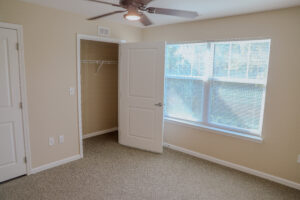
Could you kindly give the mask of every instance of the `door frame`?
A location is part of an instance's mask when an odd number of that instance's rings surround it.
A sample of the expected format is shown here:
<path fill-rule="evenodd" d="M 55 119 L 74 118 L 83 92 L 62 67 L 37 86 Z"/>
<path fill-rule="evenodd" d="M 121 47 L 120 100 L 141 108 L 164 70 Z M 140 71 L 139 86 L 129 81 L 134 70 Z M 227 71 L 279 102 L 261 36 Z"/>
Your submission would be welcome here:
<path fill-rule="evenodd" d="M 24 142 L 26 161 L 26 174 L 29 175 L 31 170 L 31 159 L 30 140 L 28 110 L 27 94 L 26 81 L 26 73 L 25 69 L 24 52 L 23 31 L 23 26 L 18 24 L 15 24 L 0 22 L 0 28 L 11 29 L 16 30 L 17 32 L 18 46 L 19 51 L 18 52 L 19 72 L 19 76 L 20 94 L 22 105 L 22 126 L 23 130 Z"/>
<path fill-rule="evenodd" d="M 125 40 L 116 39 L 90 35 L 81 34 L 77 33 L 77 98 L 78 120 L 79 136 L 80 156 L 82 159 L 83 157 L 83 140 L 82 121 L 82 116 L 81 97 L 81 67 L 80 56 L 81 50 L 80 41 L 82 40 L 86 40 L 102 42 L 119 44 L 119 45 L 126 42 Z"/>

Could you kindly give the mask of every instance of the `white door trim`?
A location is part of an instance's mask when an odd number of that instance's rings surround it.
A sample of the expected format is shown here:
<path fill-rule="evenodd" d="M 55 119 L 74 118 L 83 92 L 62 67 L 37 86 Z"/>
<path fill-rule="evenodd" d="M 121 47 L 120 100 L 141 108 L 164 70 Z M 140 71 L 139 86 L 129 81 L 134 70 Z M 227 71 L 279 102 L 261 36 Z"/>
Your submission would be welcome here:
<path fill-rule="evenodd" d="M 31 170 L 31 160 L 30 139 L 29 129 L 28 110 L 27 96 L 26 79 L 25 66 L 24 57 L 24 53 L 23 32 L 23 27 L 22 25 L 7 23 L 0 22 L 0 28 L 12 29 L 17 31 L 17 35 L 19 46 L 19 55 L 18 53 L 20 77 L 19 79 L 20 81 L 20 86 L 21 96 L 20 94 L 22 105 L 22 117 L 23 131 L 24 139 L 25 151 L 25 155 L 27 160 L 26 165 L 26 171 L 27 175 L 29 175 Z"/>
<path fill-rule="evenodd" d="M 98 36 L 86 35 L 77 33 L 77 95 L 78 115 L 78 123 L 79 131 L 80 151 L 80 155 L 82 159 L 83 157 L 83 141 L 82 122 L 82 117 L 81 98 L 81 71 L 80 52 L 80 41 L 83 40 L 87 40 L 103 42 L 121 44 L 127 42 L 124 40 L 122 40 L 110 38 L 106 38 Z"/>

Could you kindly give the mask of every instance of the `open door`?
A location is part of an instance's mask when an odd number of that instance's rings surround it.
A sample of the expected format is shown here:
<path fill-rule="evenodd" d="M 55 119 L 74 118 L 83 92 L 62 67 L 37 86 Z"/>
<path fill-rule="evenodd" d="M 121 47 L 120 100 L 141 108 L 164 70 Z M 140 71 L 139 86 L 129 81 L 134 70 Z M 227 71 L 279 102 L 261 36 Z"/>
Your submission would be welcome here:
<path fill-rule="evenodd" d="M 18 41 L 17 30 L 6 28 L 0 28 L 0 182 L 17 177 L 18 176 L 26 174 L 25 151 L 23 130 L 22 109 L 20 102 L 21 102 L 20 78 L 19 53 L 16 47 Z"/>
<path fill-rule="evenodd" d="M 119 144 L 154 152 L 162 153 L 163 149 L 163 108 L 164 86 L 164 72 L 165 42 L 153 42 L 149 43 L 129 43 L 120 45 L 119 72 Z"/>

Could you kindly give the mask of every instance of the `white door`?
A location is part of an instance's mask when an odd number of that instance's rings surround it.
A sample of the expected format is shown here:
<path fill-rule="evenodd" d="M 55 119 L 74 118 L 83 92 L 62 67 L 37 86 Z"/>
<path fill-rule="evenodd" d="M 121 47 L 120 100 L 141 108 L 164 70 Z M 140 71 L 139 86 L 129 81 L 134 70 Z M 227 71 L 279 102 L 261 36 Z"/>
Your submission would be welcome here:
<path fill-rule="evenodd" d="M 164 42 L 152 43 L 129 43 L 120 45 L 119 82 L 119 143 L 128 146 L 154 152 L 162 153 L 163 149 L 163 113 L 164 79 L 164 66 L 165 46 Z"/>
<path fill-rule="evenodd" d="M 20 86 L 19 67 L 17 45 L 17 30 L 0 28 L 0 182 L 22 175 L 26 173 L 24 142 L 23 134 L 22 115 L 20 105 Z"/>

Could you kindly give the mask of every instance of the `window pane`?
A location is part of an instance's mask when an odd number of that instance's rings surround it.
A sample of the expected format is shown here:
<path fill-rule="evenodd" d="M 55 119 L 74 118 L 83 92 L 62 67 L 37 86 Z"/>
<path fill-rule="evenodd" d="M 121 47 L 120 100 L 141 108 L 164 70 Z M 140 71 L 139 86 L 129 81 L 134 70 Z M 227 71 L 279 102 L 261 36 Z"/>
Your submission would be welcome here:
<path fill-rule="evenodd" d="M 166 49 L 166 75 L 175 75 L 179 74 L 178 67 L 180 59 L 177 55 L 176 57 L 176 52 L 178 48 L 178 45 L 168 45 Z"/>
<path fill-rule="evenodd" d="M 229 54 L 230 44 L 224 44 L 220 43 L 222 44 L 215 44 L 214 55 L 214 64 L 213 75 L 216 77 L 227 77 L 228 75 L 228 68 Z"/>
<path fill-rule="evenodd" d="M 240 43 L 233 43 L 231 47 L 231 53 L 230 72 L 230 78 L 247 78 L 247 71 L 248 53 L 249 43 L 242 42 Z"/>
<path fill-rule="evenodd" d="M 254 43 L 250 44 L 250 49 L 249 68 L 249 79 L 258 79 L 262 80 L 266 79 L 268 65 L 269 59 L 270 43 L 268 42 L 261 42 L 259 43 Z"/>
<path fill-rule="evenodd" d="M 192 76 L 204 76 L 207 63 L 208 63 L 209 53 L 208 48 L 206 43 L 195 43 L 191 44 L 181 44 L 169 45 L 167 46 L 166 59 L 166 75 L 171 75 Z"/>
<path fill-rule="evenodd" d="M 258 131 L 260 127 L 260 123 L 262 106 L 262 99 L 265 91 L 264 86 L 251 84 L 233 83 L 222 82 L 216 81 L 212 81 L 210 89 L 209 121 L 211 123 L 219 124 L 231 127 L 254 130 Z"/>
<path fill-rule="evenodd" d="M 195 76 L 204 76 L 207 72 L 207 70 L 209 66 L 209 49 L 207 44 L 205 43 L 201 43 L 203 44 L 194 44 L 194 50 L 195 48 L 194 57 L 194 64 L 192 68 L 192 75 Z"/>
<path fill-rule="evenodd" d="M 193 121 L 200 121 L 202 120 L 203 86 L 203 82 L 200 80 L 178 79 L 169 78 L 166 79 L 165 104 L 165 112 L 166 116 L 175 118 L 188 120 Z"/>

